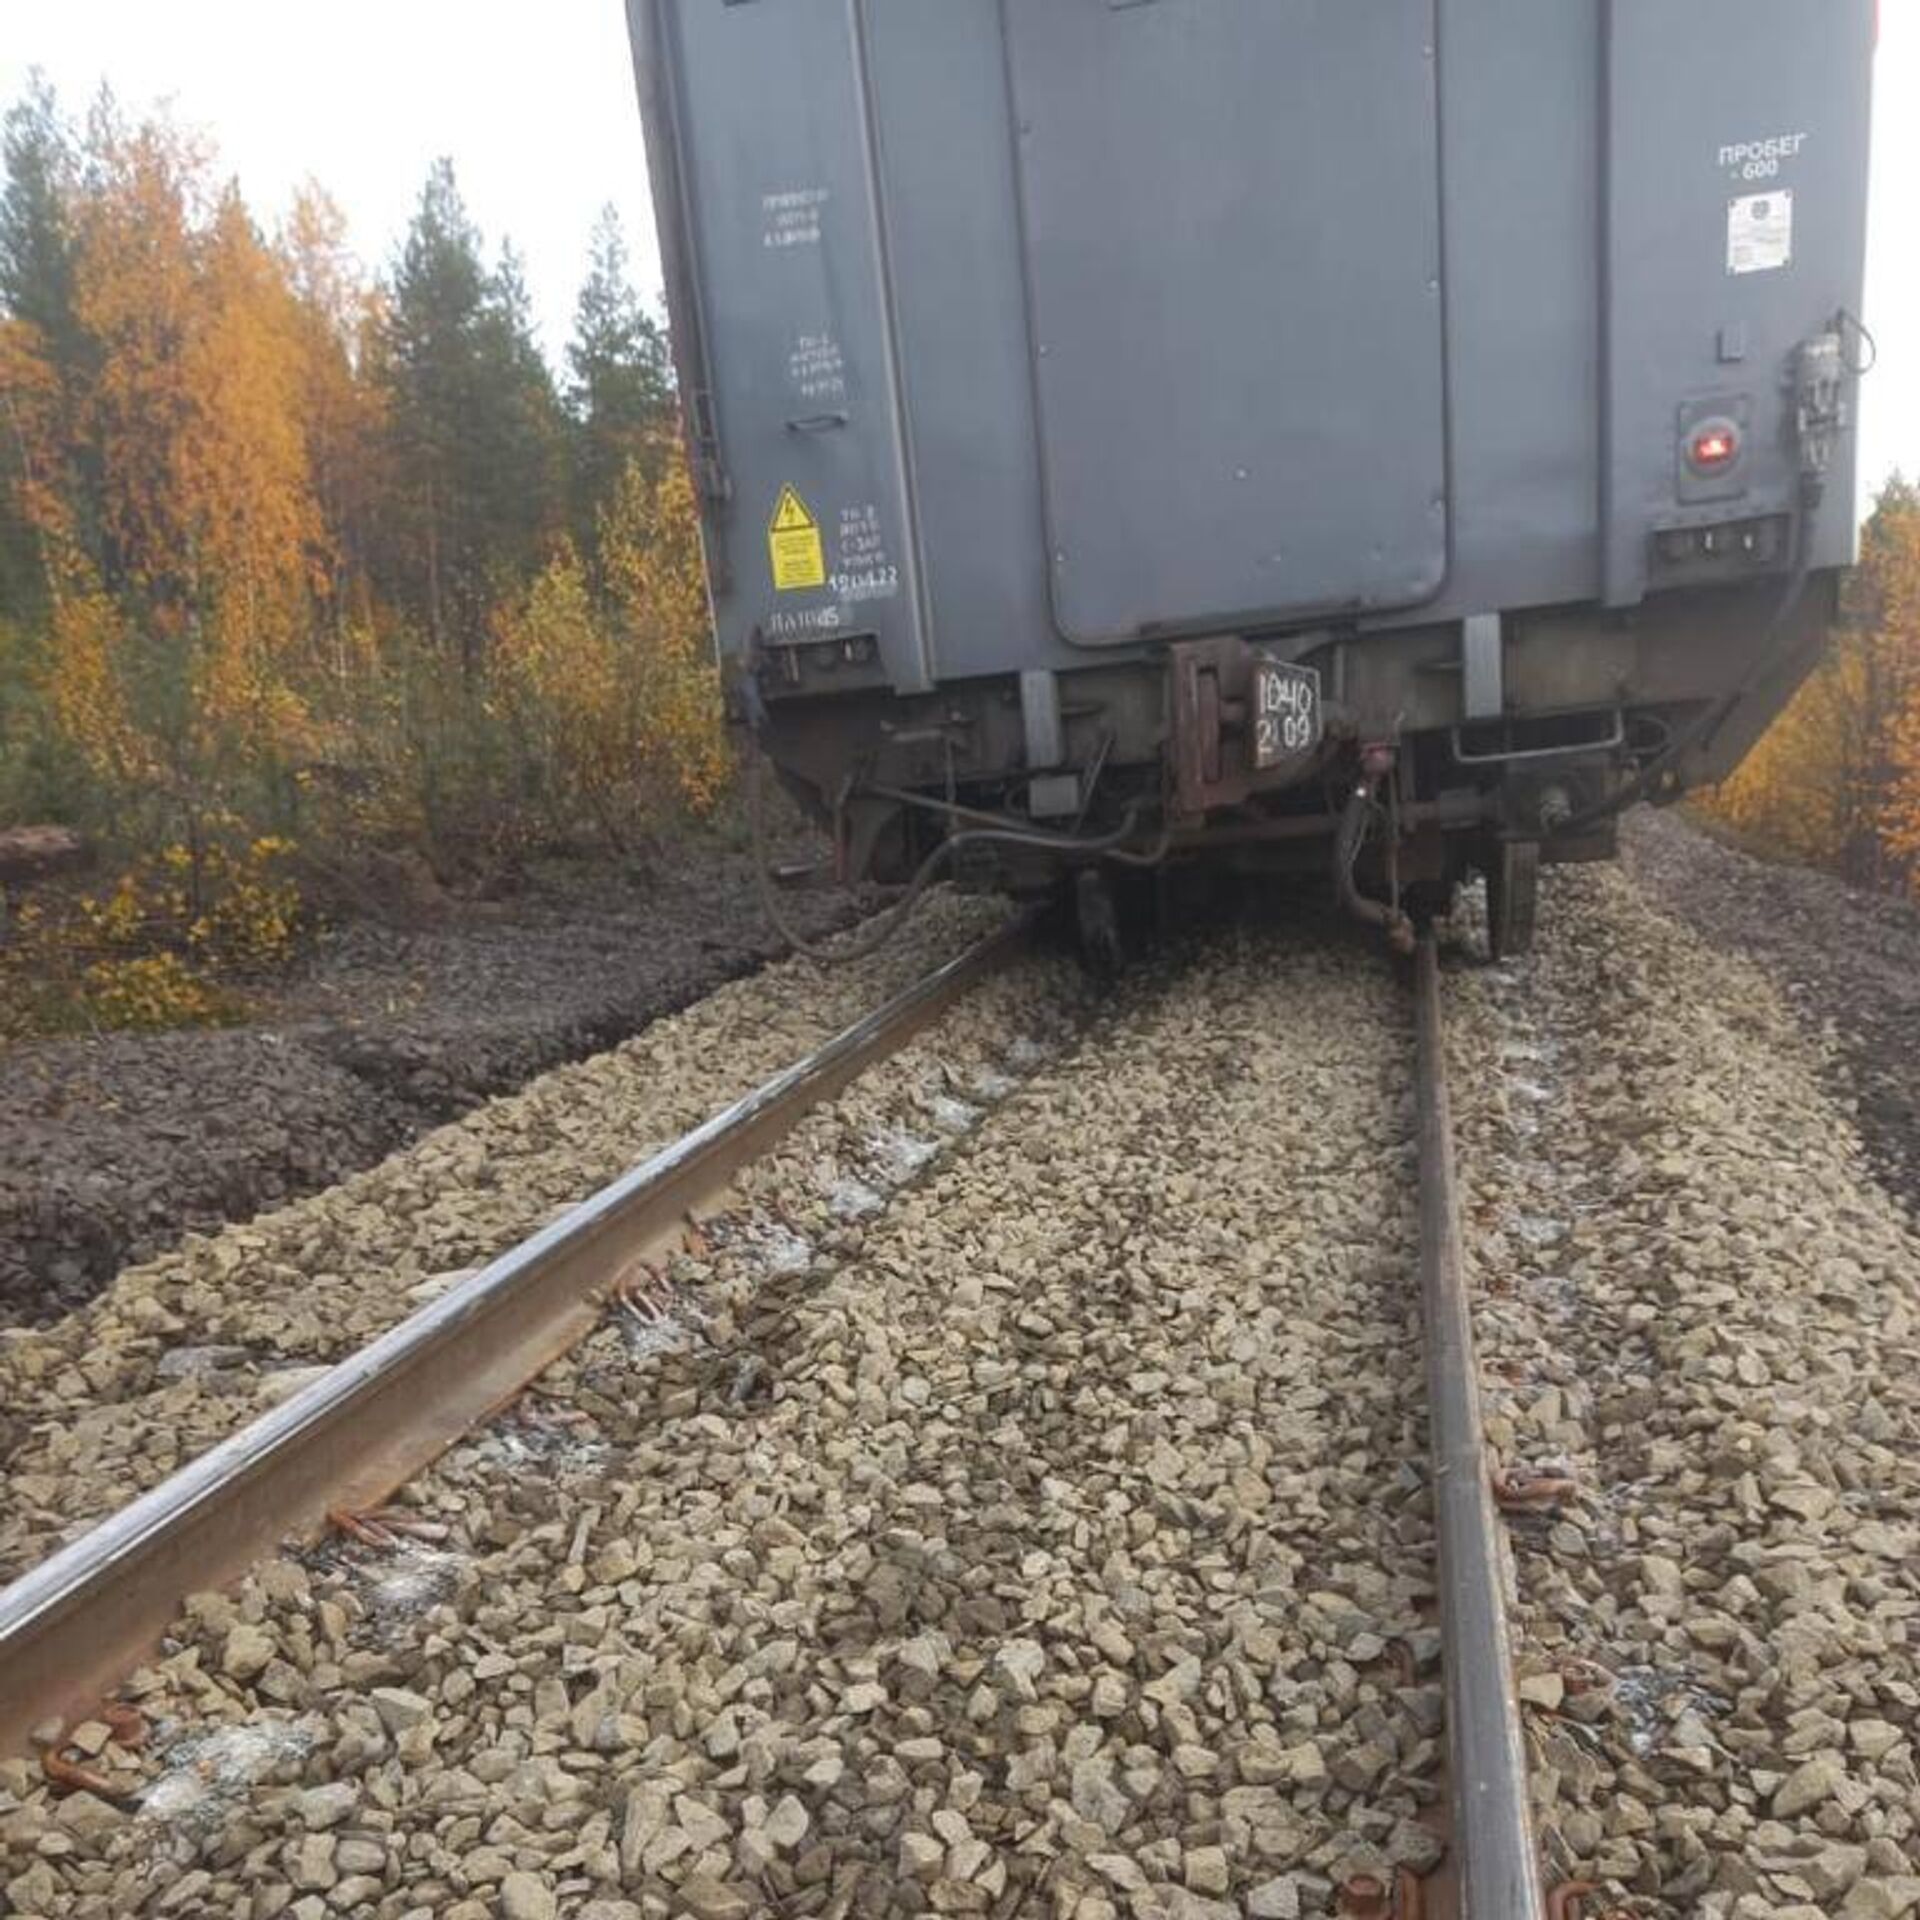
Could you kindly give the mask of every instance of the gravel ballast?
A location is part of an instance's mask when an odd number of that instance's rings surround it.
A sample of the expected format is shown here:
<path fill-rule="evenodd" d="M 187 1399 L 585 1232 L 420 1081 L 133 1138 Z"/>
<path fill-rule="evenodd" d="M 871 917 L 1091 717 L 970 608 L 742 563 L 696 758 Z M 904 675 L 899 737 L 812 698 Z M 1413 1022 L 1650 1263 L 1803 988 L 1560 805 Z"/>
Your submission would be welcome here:
<path fill-rule="evenodd" d="M 1803 1023 L 1832 1044 L 1829 1080 L 1850 1108 L 1881 1179 L 1920 1217 L 1920 900 L 1902 900 L 1849 887 L 1835 877 L 1799 866 L 1755 858 L 1710 836 L 1681 815 L 1641 809 L 1624 822 L 1623 865 L 1654 906 L 1697 932 L 1708 946 L 1750 957 Z"/>
<path fill-rule="evenodd" d="M 1251 934 L 1127 988 L 1088 1028 L 1062 961 L 1002 975 L 794 1134 L 649 1299 L 613 1317 L 503 1420 L 458 1446 L 406 1496 L 425 1528 L 392 1553 L 335 1544 L 261 1567 L 236 1596 L 191 1600 L 169 1651 L 133 1683 L 152 1737 L 132 1752 L 102 1723 L 101 1765 L 136 1793 L 130 1808 L 51 1801 L 23 1766 L 0 1767 L 8 1893 L 29 1910 L 297 1915 L 581 1916 L 1030 1912 L 1082 1920 L 1273 1920 L 1322 1911 L 1345 1873 L 1427 1862 L 1440 1701 L 1422 1609 L 1430 1577 L 1410 1318 L 1413 1220 L 1406 1010 L 1386 963 L 1345 946 Z"/>
<path fill-rule="evenodd" d="M 1836 1060 L 1807 1035 L 1758 968 L 1718 951 L 1653 909 L 1627 874 L 1594 868 L 1554 876 L 1535 957 L 1518 968 L 1464 969 L 1448 982 L 1451 1060 L 1491 1440 L 1510 1460 L 1573 1466 L 1581 1491 L 1557 1513 L 1516 1522 L 1522 1691 L 1529 1703 L 1537 1795 L 1556 1867 L 1631 1895 L 1632 1913 L 1714 1920 L 1891 1920 L 1920 1908 L 1919 1797 L 1913 1741 L 1920 1686 L 1920 1241 L 1833 1095 Z"/>
<path fill-rule="evenodd" d="M 935 896 L 896 941 L 864 960 L 825 969 L 794 959 L 727 986 L 610 1052 L 552 1071 L 338 1185 L 129 1270 L 88 1307 L 47 1328 L 0 1333 L 0 1456 L 10 1495 L 0 1516 L 0 1579 L 13 1577 L 72 1534 L 166 1475 L 302 1382 L 414 1310 L 455 1272 L 482 1264 L 873 1008 L 1004 917 L 1000 903 Z"/>

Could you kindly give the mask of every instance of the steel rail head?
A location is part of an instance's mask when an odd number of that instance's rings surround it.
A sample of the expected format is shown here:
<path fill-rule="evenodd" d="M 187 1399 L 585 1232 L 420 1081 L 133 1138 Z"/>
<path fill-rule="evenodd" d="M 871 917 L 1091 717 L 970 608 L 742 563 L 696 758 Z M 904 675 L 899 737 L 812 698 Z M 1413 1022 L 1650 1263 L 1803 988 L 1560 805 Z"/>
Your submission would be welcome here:
<path fill-rule="evenodd" d="M 1504 1599 L 1501 1524 L 1493 1502 L 1482 1423 L 1459 1217 L 1436 944 L 1430 930 L 1420 940 L 1416 967 L 1420 1260 L 1453 1824 L 1462 1920 L 1546 1920 Z"/>
<path fill-rule="evenodd" d="M 1035 921 L 1030 911 L 1010 920 L 444 1294 L 0 1590 L 0 1753 L 24 1750 L 35 1726 L 95 1697 L 136 1662 L 176 1615 L 183 1594 L 229 1581 L 281 1540 L 318 1526 L 328 1508 L 371 1505 L 418 1470 L 592 1328 L 607 1288 L 637 1250 L 677 1233 L 686 1213 L 872 1062 L 897 1049 L 1025 941 Z"/>

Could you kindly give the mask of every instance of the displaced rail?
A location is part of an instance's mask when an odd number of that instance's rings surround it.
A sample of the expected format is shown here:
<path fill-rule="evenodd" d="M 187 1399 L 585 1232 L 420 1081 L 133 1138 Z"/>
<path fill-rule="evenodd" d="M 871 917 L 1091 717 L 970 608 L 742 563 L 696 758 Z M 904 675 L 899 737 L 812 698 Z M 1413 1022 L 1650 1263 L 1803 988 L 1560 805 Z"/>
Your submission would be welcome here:
<path fill-rule="evenodd" d="M 1460 1920 L 1541 1920 L 1546 1912 L 1528 1794 L 1525 1752 L 1504 1601 L 1503 1541 L 1482 1425 L 1470 1309 L 1466 1286 L 1445 1063 L 1444 1030 L 1435 940 L 1430 931 L 1418 943 L 1415 974 L 1421 1277 L 1452 1815 L 1453 1880 Z"/>
<path fill-rule="evenodd" d="M 378 1503 L 587 1333 L 622 1276 L 677 1237 L 689 1215 L 712 1206 L 735 1174 L 870 1065 L 899 1049 L 1025 943 L 1032 919 L 1017 916 L 457 1286 L 0 1592 L 0 1753 L 23 1750 L 36 1726 L 87 1701 L 131 1668 L 175 1616 L 182 1594 L 231 1580 L 283 1538 L 317 1531 L 330 1511 L 365 1509 Z"/>

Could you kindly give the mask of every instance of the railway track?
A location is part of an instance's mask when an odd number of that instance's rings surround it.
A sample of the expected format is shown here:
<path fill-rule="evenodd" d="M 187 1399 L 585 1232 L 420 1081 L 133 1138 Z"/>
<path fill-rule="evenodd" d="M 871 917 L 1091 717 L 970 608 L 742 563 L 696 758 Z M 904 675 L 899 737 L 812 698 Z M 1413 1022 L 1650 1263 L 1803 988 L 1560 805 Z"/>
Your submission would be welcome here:
<path fill-rule="evenodd" d="M 1353 1843 L 1339 1861 L 1340 1838 L 1320 1847 L 1327 1897 L 1347 1913 L 1409 1913 L 1420 1877 L 1446 1848 L 1423 1905 L 1429 1917 L 1457 1912 L 1470 1920 L 1538 1920 L 1545 1913 L 1505 1617 L 1500 1526 L 1479 1415 L 1446 1095 L 1439 972 L 1431 939 L 1422 944 L 1414 994 L 1419 1169 L 1418 1261 L 1431 1426 L 1432 1550 L 1436 1556 L 1447 1743 L 1445 1841 L 1432 1838 L 1433 1820 L 1418 1807 L 1439 1794 L 1417 1669 L 1406 1690 L 1364 1683 L 1355 1691 L 1343 1675 L 1418 1639 L 1426 1525 L 1403 1499 L 1386 1515 L 1368 1512 L 1369 1471 L 1328 1474 L 1314 1454 L 1330 1443 L 1383 1457 L 1405 1449 L 1419 1406 L 1386 1386 L 1358 1423 L 1292 1432 L 1276 1451 L 1255 1412 L 1230 1384 L 1196 1416 L 1195 1439 L 1227 1411 L 1226 1456 L 1242 1463 L 1223 1481 L 1185 1455 L 1180 1416 L 1171 1417 L 1171 1435 L 1153 1400 L 1190 1386 L 1194 1369 L 1245 1369 L 1255 1357 L 1222 1316 L 1251 1311 L 1267 1340 L 1297 1342 L 1301 1351 L 1277 1355 L 1272 1406 L 1278 1412 L 1328 1363 L 1363 1366 L 1369 1357 L 1388 1371 L 1411 1263 L 1353 1250 L 1365 1242 L 1336 1199 L 1336 1183 L 1391 1183 L 1390 1170 L 1327 1160 L 1317 1125 L 1276 1144 L 1307 1168 L 1299 1220 L 1276 1243 L 1246 1197 L 1221 1211 L 1218 1188 L 1167 1167 L 1154 1148 L 1156 1129 L 1203 1147 L 1222 1126 L 1245 1143 L 1250 1125 L 1272 1124 L 1270 1079 L 1293 1069 L 1257 1047 L 1250 1063 L 1239 1045 L 1195 1028 L 1193 1007 L 1175 1007 L 1171 1037 L 1186 1055 L 1205 1063 L 1200 1082 L 1245 1081 L 1221 1112 L 1184 1113 L 1175 1087 L 1151 1064 L 1166 1037 L 1102 1039 L 1144 1065 L 1147 1121 L 1135 1099 L 1105 1114 L 1137 1128 L 1111 1170 L 1128 1172 L 1136 1155 L 1154 1204 L 1135 1207 L 1119 1229 L 1109 1220 L 1099 1236 L 1109 1258 L 1142 1264 L 1120 1319 L 1087 1333 L 1064 1335 L 1060 1300 L 1038 1287 L 1024 1306 L 1019 1259 L 1004 1259 L 1007 1225 L 993 1206 L 974 1211 L 972 1256 L 1004 1268 L 997 1289 L 1014 1293 L 1001 1312 L 993 1294 L 963 1277 L 952 1291 L 967 1319 L 986 1306 L 985 1333 L 1006 1354 L 972 1361 L 964 1380 L 951 1350 L 952 1336 L 930 1320 L 951 1303 L 949 1294 L 906 1302 L 902 1319 L 934 1343 L 911 1377 L 922 1385 L 905 1407 L 882 1399 L 900 1360 L 892 1336 L 869 1325 L 850 1368 L 843 1348 L 797 1334 L 802 1359 L 818 1360 L 835 1390 L 791 1438 L 802 1449 L 831 1451 L 837 1408 L 849 1403 L 862 1418 L 932 1406 L 952 1421 L 1000 1422 L 955 1453 L 950 1445 L 927 1461 L 889 1527 L 863 1522 L 886 1548 L 866 1573 L 877 1579 L 904 1534 L 910 1560 L 940 1557 L 925 1522 L 1004 1465 L 998 1456 L 1032 1440 L 1002 1406 L 1010 1383 L 1025 1378 L 1042 1403 L 1067 1391 L 1060 1367 L 1016 1357 L 1063 1341 L 1073 1364 L 1125 1369 L 1141 1326 L 1157 1341 L 1170 1308 L 1146 1281 L 1159 1263 L 1181 1274 L 1194 1272 L 1196 1256 L 1232 1262 L 1239 1268 L 1238 1299 L 1194 1301 L 1184 1292 L 1172 1310 L 1176 1324 L 1166 1364 L 1138 1367 L 1107 1409 L 1126 1445 L 1117 1449 L 1076 1429 L 1069 1437 L 1051 1431 L 1037 1444 L 1056 1472 L 1032 1475 L 1024 1504 L 1035 1530 L 1030 1541 L 1011 1540 L 1005 1511 L 983 1520 L 979 1553 L 1010 1554 L 1021 1577 L 1043 1580 L 1052 1564 L 1050 1503 L 1105 1489 L 1103 1511 L 1128 1511 L 1117 1550 L 1131 1568 L 1100 1582 L 1134 1596 L 1109 1611 L 1086 1602 L 1088 1640 L 1138 1684 L 1148 1706 L 1129 1703 L 1113 1683 L 1066 1696 L 1093 1702 L 1093 1715 L 1054 1752 L 1040 1682 L 1055 1648 L 1054 1621 L 1002 1585 L 982 1601 L 959 1571 L 955 1597 L 940 1593 L 933 1618 L 964 1622 L 993 1655 L 960 1657 L 953 1693 L 954 1634 L 882 1604 L 853 1642 L 890 1630 L 932 1665 L 903 1686 L 864 1653 L 836 1657 L 839 1718 L 858 1723 L 895 1696 L 907 1702 L 895 1747 L 923 1758 L 955 1742 L 953 1728 L 991 1727 L 1003 1739 L 1011 1807 L 1034 1803 L 1034 1788 L 1064 1793 L 1071 1842 L 1094 1886 L 1091 1906 L 1064 1908 L 1098 1920 L 1101 1899 L 1132 1896 L 1140 1912 L 1146 1871 L 1118 1846 L 1133 1804 L 1153 1805 L 1169 1786 L 1231 1780 L 1222 1821 L 1201 1822 L 1155 1863 L 1196 1917 L 1241 1910 L 1220 1904 L 1244 1877 L 1228 1868 L 1229 1855 L 1279 1858 L 1299 1842 L 1270 1804 L 1272 1782 L 1310 1792 L 1332 1772 Z M 445 1597 L 438 1548 L 472 1497 L 473 1469 L 428 1465 L 602 1323 L 622 1280 L 657 1264 L 686 1231 L 686 1222 L 710 1213 L 742 1173 L 814 1108 L 906 1043 L 1020 947 L 1023 926 L 980 941 L 543 1232 L 467 1281 L 0 1593 L 0 1736 L 11 1751 L 56 1720 L 111 1731 L 87 1702 L 99 1702 L 172 1628 L 177 1645 L 179 1598 L 237 1580 L 286 1538 L 314 1539 L 330 1519 L 352 1544 L 334 1557 L 293 1562 L 330 1576 L 424 1551 L 432 1565 L 421 1592 L 430 1604 Z M 887 1873 L 915 1882 L 939 1910 L 1017 1912 L 1041 1880 L 1002 1870 L 996 1886 L 991 1859 L 1021 1824 L 1017 1810 L 976 1832 L 967 1815 L 981 1804 L 978 1771 L 947 1808 L 920 1810 L 927 1824 L 900 1837 L 858 1911 L 891 1911 L 874 1891 Z M 1266 1594 L 1241 1610 L 1223 1672 L 1239 1673 L 1263 1655 L 1308 1676 L 1286 1682 L 1306 1703 L 1277 1722 L 1237 1719 L 1200 1653 L 1211 1651 L 1210 1632 L 1197 1641 L 1181 1597 L 1160 1613 L 1139 1595 L 1153 1592 L 1157 1543 L 1233 1568 L 1242 1594 Z M 631 1883 L 679 1863 L 681 1852 L 707 1863 L 679 1891 L 687 1912 L 727 1917 L 752 1908 L 730 1891 L 728 1872 L 740 1863 L 710 1859 L 725 1814 L 702 1804 L 693 1809 L 642 1786 L 629 1795 L 621 1833 L 603 1837 L 597 1864 Z M 857 1901 L 812 1900 L 791 1854 L 819 1812 L 791 1791 L 738 1843 L 785 1890 L 782 1911 L 851 1910 Z M 1273 1258 L 1303 1278 L 1325 1263 L 1306 1222 L 1342 1249 L 1333 1269 L 1349 1292 L 1314 1342 L 1287 1312 L 1275 1313 L 1260 1262 Z M 614 1547 L 590 1555 L 607 1501 L 561 1504 L 568 1516 L 565 1567 L 629 1594 L 614 1576 L 642 1569 Z M 243 1631 L 262 1608 L 250 1595 L 241 1612 L 203 1604 L 198 1621 L 220 1637 L 208 1644 L 227 1680 L 255 1680 L 278 1656 L 254 1662 Z M 670 1721 L 706 1714 L 722 1725 L 734 1711 L 695 1677 L 674 1688 L 658 1679 L 636 1691 Z M 528 1488 L 524 1453 L 498 1485 L 491 1476 L 481 1510 L 522 1509 L 511 1529 L 540 1526 L 540 1477 Z M 1036 1222 L 1067 1291 L 1089 1282 L 1073 1212 Z M 48 1771 L 64 1784 L 112 1799 L 107 1782 L 87 1762 L 98 1739 L 50 1742 Z M 574 1690 L 561 1686 L 562 1717 L 589 1754 L 610 1738 L 650 1750 L 603 1700 L 599 1720 L 585 1728 Z M 1315 1526 L 1289 1530 L 1261 1469 L 1313 1500 L 1337 1551 L 1311 1539 Z M 404 1747 L 406 1729 L 430 1714 L 426 1695 L 401 1687 L 404 1704 L 373 1707 L 375 1731 Z M 1288 1895 L 1285 1875 L 1248 1890 L 1246 1912 L 1281 1915 L 1322 1878 L 1310 1873 Z M 1173 1764 L 1143 1758 L 1140 1737 L 1115 1761 L 1089 1730 L 1112 1727 L 1153 1736 Z M 1307 1624 L 1298 1641 L 1253 1616 L 1287 1611 L 1274 1583 L 1303 1594 Z M 809 1770 L 766 1764 L 762 1774 L 831 1791 L 840 1763 L 823 1754 Z M 538 1889 L 510 1870 L 496 1882 L 504 1912 L 541 1914 Z M 700 1740 L 723 1781 L 745 1745 L 737 1725 Z M 724 1399 L 736 1413 L 752 1397 L 758 1369 L 780 1363 L 756 1354 L 737 1367 Z M 734 1667 L 749 1668 L 765 1651 L 758 1634 L 788 1645 L 777 1630 L 793 1625 L 771 1608 Z M 1390 1576 L 1361 1586 L 1341 1556 L 1353 1551 L 1378 1553 Z M 687 1515 L 635 1513 L 630 1490 L 612 1503 L 628 1522 L 684 1529 Z M 354 1888 L 369 1912 L 402 1911 L 383 1879 Z M 1107 1095 L 1085 1092 L 1077 1108 L 1071 1097 L 1064 1122 L 1070 1140 L 1076 1117 L 1106 1113 Z M 1143 1449 L 1149 1504 L 1117 1491 L 1138 1465 L 1126 1450 Z M 1309 1060 L 1309 1079 L 1324 1100 L 1330 1075 L 1351 1070 L 1353 1061 Z M 1378 1161 L 1389 1124 L 1376 1115 L 1358 1132 Z M 342 1884 L 305 1860 L 310 1901 Z M 911 1454 L 917 1443 L 879 1427 L 881 1456 Z M 1349 1586 L 1357 1600 L 1345 1617 L 1317 1580 Z M 434 1486 L 385 1510 L 380 1503 L 423 1476 Z M 283 1576 L 274 1592 L 306 1598 L 307 1574 Z M 1361 1069 L 1383 1086 L 1395 1066 L 1382 1057 Z M 711 1521 L 709 1490 L 679 1489 Z M 1036 1207 L 1039 1189 L 1013 1179 L 1014 1194 Z M 671 1639 L 675 1609 L 647 1622 Z M 1332 1741 L 1286 1734 L 1334 1725 Z M 292 1855 L 290 1891 L 301 1889 L 302 1855 Z M 1200 992 L 1200 1007 L 1217 1005 L 1218 979 Z M 363 1657 L 359 1665 L 371 1678 L 391 1663 Z M 1045 1115 L 1032 1146 L 1048 1158 Z M 564 1599 L 535 1605 L 546 1619 L 568 1604 Z M 1074 1157 L 1062 1156 L 1063 1178 L 1081 1176 Z M 834 1641 L 830 1620 L 813 1620 L 826 1645 Z M 216 1688 L 223 1709 L 244 1688 Z M 1232 1750 L 1223 1736 L 1252 1729 Z M 897 1461 L 894 1480 L 920 1463 Z M 898 1578 L 917 1593 L 918 1572 Z M 649 1616 L 651 1601 L 638 1605 Z"/>

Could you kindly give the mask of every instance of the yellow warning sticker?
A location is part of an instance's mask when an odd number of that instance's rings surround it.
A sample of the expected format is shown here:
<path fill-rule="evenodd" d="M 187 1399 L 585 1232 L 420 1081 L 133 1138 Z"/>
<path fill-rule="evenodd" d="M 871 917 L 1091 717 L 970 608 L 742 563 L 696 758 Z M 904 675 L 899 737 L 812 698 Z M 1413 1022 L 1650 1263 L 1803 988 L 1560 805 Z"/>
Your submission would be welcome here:
<path fill-rule="evenodd" d="M 771 574 L 775 590 L 780 592 L 822 588 L 827 580 L 822 537 L 818 522 L 792 486 L 783 486 L 769 524 L 768 541 Z"/>

